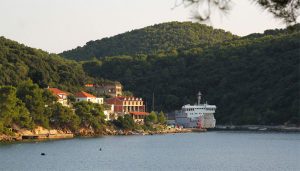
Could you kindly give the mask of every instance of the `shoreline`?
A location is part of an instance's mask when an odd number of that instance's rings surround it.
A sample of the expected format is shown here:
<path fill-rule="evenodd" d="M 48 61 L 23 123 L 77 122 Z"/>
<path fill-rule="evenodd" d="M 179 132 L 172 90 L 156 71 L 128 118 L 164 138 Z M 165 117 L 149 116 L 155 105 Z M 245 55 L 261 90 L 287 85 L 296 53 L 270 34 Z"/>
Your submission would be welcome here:
<path fill-rule="evenodd" d="M 218 125 L 214 128 L 213 128 L 209 130 L 222 131 L 250 131 L 267 132 L 300 132 L 300 127 L 292 126 L 276 125 L 278 126 L 262 125 Z"/>
<path fill-rule="evenodd" d="M 87 137 L 108 136 L 122 136 L 139 135 L 143 135 L 141 136 L 147 135 L 168 134 L 182 133 L 199 132 L 204 132 L 207 130 L 202 130 L 196 131 L 192 129 L 188 128 L 167 128 L 167 129 L 156 131 L 151 131 L 137 130 L 133 131 L 119 130 L 106 130 L 105 132 L 99 133 L 95 133 L 92 131 L 88 132 L 90 133 L 83 132 L 79 132 L 75 133 L 65 132 L 57 130 L 48 130 L 47 129 L 48 133 L 45 133 L 45 129 L 40 133 L 32 133 L 33 131 L 31 131 L 27 130 L 23 132 L 31 132 L 31 134 L 22 134 L 19 132 L 15 133 L 15 135 L 10 135 L 0 134 L 0 142 L 24 142 L 32 140 L 35 141 L 51 140 L 72 139 L 78 137 Z M 50 133 L 50 132 L 56 132 L 51 134 Z M 41 129 L 40 127 L 36 129 Z"/>
<path fill-rule="evenodd" d="M 269 132 L 296 133 L 300 133 L 300 127 L 292 127 L 280 125 L 276 126 L 262 125 L 215 125 L 217 127 L 206 130 L 207 129 L 187 128 L 167 128 L 162 130 L 154 131 L 137 130 L 133 131 L 121 130 L 115 130 L 107 129 L 101 133 L 96 133 L 93 131 L 84 129 L 84 132 L 80 131 L 76 133 L 73 133 L 69 131 L 65 131 L 59 130 L 54 129 L 50 130 L 39 127 L 32 131 L 27 130 L 23 130 L 15 133 L 15 135 L 10 135 L 0 134 L 0 142 L 24 142 L 32 140 L 35 141 L 52 140 L 71 139 L 79 137 L 87 137 L 110 136 L 119 136 L 142 135 L 142 136 L 147 135 L 170 134 L 181 133 L 204 132 L 209 131 L 239 131 L 262 132 Z"/>

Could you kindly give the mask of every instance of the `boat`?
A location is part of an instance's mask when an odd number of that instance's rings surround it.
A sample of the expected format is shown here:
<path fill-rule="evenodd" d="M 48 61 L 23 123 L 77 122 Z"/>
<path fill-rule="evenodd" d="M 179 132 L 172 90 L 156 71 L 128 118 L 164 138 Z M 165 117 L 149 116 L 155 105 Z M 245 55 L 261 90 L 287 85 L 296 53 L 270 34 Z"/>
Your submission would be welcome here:
<path fill-rule="evenodd" d="M 217 105 L 210 105 L 206 103 L 201 104 L 201 96 L 202 96 L 201 92 L 198 92 L 197 97 L 198 95 L 198 103 L 194 105 L 187 104 L 187 105 L 182 106 L 181 110 L 175 113 L 175 119 L 176 123 L 178 126 L 182 126 L 185 128 L 200 128 L 204 129 L 209 128 L 214 128 L 216 124 L 216 120 L 214 116 L 215 111 L 217 107 L 215 106 Z"/>

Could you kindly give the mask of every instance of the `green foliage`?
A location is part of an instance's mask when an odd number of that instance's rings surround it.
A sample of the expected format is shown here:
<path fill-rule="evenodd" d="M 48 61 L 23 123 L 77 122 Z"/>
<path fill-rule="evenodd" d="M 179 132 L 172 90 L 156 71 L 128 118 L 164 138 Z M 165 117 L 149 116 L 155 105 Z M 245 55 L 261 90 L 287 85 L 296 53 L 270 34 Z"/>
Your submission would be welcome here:
<path fill-rule="evenodd" d="M 149 115 L 145 117 L 144 121 L 146 126 L 152 125 L 158 122 L 158 120 L 157 113 L 153 111 L 149 114 Z"/>
<path fill-rule="evenodd" d="M 44 88 L 48 86 L 55 87 L 71 91 L 77 91 L 81 87 L 88 81 L 93 79 L 89 78 L 82 69 L 81 65 L 75 62 L 63 59 L 57 55 L 53 54 L 49 54 L 41 50 L 30 48 L 16 42 L 0 37 L 0 85 L 7 85 L 18 86 L 20 82 L 30 79 L 41 87 Z"/>
<path fill-rule="evenodd" d="M 116 121 L 115 119 L 113 122 L 113 123 L 115 126 L 121 129 L 128 130 L 133 130 L 137 127 L 133 119 L 130 115 L 127 114 L 123 116 L 119 116 Z"/>
<path fill-rule="evenodd" d="M 161 110 L 161 112 L 157 114 L 157 122 L 161 124 L 166 124 L 166 119 L 165 115 Z"/>
<path fill-rule="evenodd" d="M 9 86 L 2 86 L 4 87 L 0 87 L 0 133 L 8 129 L 6 128 L 12 128 L 14 123 L 22 128 L 31 128 L 33 127 L 33 123 L 28 111 L 24 104 L 21 100 L 17 98 L 16 93 L 16 88 Z"/>
<path fill-rule="evenodd" d="M 74 113 L 70 108 L 63 106 L 59 103 L 57 103 L 52 106 L 52 114 L 50 118 L 50 123 L 52 127 L 65 128 L 75 131 L 79 128 L 81 122 L 79 116 Z"/>
<path fill-rule="evenodd" d="M 73 94 L 69 94 L 68 97 L 67 97 L 69 102 L 73 104 L 76 102 L 76 98 Z"/>
<path fill-rule="evenodd" d="M 110 38 L 106 38 L 99 40 L 87 42 L 85 46 L 63 52 L 61 55 L 69 59 L 73 59 L 79 61 L 97 58 L 99 59 L 108 56 L 119 56 L 118 59 L 130 60 L 134 58 L 138 60 L 144 60 L 146 56 L 149 55 L 156 55 L 161 57 L 166 56 L 177 56 L 178 52 L 177 49 L 188 48 L 195 46 L 202 45 L 214 44 L 237 38 L 237 37 L 228 32 L 210 27 L 208 26 L 190 22 L 168 22 L 170 23 L 165 23 L 147 27 L 118 35 Z M 141 55 L 146 53 L 147 55 Z"/>
<path fill-rule="evenodd" d="M 17 102 L 18 100 L 16 96 L 16 90 L 14 87 L 8 86 L 3 86 L 5 87 L 0 87 L 0 95 L 1 93 L 0 102 L 0 117 L 4 126 L 11 126 L 12 124 L 13 118 L 17 117 L 18 115 L 17 111 L 16 110 L 17 106 Z"/>
<path fill-rule="evenodd" d="M 83 101 L 82 101 L 74 104 L 75 111 L 76 115 L 78 115 L 81 121 L 81 126 L 82 126 L 87 128 L 92 127 L 96 129 L 101 129 L 102 126 L 101 125 L 105 123 L 105 116 L 103 112 L 103 106 L 89 102 Z"/>
<path fill-rule="evenodd" d="M 130 97 L 133 96 L 133 93 L 129 91 L 124 91 L 123 90 L 122 95 L 126 97 Z"/>
<path fill-rule="evenodd" d="M 26 81 L 24 82 L 23 82 L 18 86 L 17 97 L 22 100 L 25 104 L 26 108 L 30 111 L 31 115 L 33 118 L 34 122 L 38 124 L 39 125 L 49 128 L 49 121 L 48 116 L 45 115 L 45 106 L 48 105 L 46 101 L 50 102 L 49 106 L 53 101 L 48 101 L 49 95 L 50 94 L 44 93 L 44 90 L 39 88 L 37 84 L 33 84 L 32 81 Z M 47 98 L 43 97 L 43 95 L 47 95 Z"/>
<path fill-rule="evenodd" d="M 47 89 L 40 89 L 37 84 L 33 84 L 32 81 L 26 81 L 21 83 L 17 89 L 11 86 L 4 86 L 0 87 L 0 133 L 10 134 L 12 129 L 16 126 L 22 128 L 32 129 L 36 124 L 48 128 L 66 129 L 68 130 L 77 131 L 80 126 L 89 128 L 90 127 L 94 128 L 95 131 L 102 131 L 103 126 L 105 123 L 105 116 L 103 112 L 103 106 L 87 102 L 79 102 L 74 104 L 75 112 L 70 108 L 63 106 L 55 101 L 58 99 L 50 93 Z"/>
<path fill-rule="evenodd" d="M 117 80 L 123 84 L 125 89 L 134 92 L 135 95 L 144 97 L 142 98 L 147 101 L 148 110 L 152 105 L 151 100 L 154 91 L 155 95 L 155 109 L 169 112 L 173 110 L 180 109 L 183 104 L 192 104 L 196 102 L 196 93 L 200 90 L 204 95 L 203 102 L 207 101 L 211 104 L 217 104 L 217 108 L 216 117 L 218 124 L 274 124 L 295 123 L 299 124 L 299 94 L 300 90 L 299 73 L 300 35 L 298 25 L 283 30 L 267 31 L 263 35 L 243 37 L 237 40 L 228 41 L 210 46 L 195 46 L 189 50 L 189 48 L 178 50 L 178 55 L 161 57 L 156 55 L 148 56 L 145 60 L 114 58 L 109 59 L 105 58 L 101 60 L 101 65 L 93 66 L 86 62 L 83 65 L 86 72 L 95 77 L 100 76 L 106 79 Z"/>

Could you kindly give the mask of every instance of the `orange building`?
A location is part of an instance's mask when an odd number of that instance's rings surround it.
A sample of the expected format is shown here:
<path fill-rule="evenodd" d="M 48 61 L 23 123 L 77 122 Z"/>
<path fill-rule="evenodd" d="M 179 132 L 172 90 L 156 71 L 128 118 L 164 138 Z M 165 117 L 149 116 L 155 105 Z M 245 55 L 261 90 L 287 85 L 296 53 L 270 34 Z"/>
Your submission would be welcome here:
<path fill-rule="evenodd" d="M 106 99 L 106 103 L 109 104 L 114 105 L 114 110 L 116 113 L 120 113 L 127 114 L 130 112 L 145 112 L 145 106 L 143 101 L 142 98 L 132 97 L 114 97 Z"/>
<path fill-rule="evenodd" d="M 132 111 L 134 112 L 129 112 L 129 113 L 135 122 L 138 123 L 143 124 L 144 122 L 144 118 L 148 115 L 150 114 L 146 112 L 142 112 Z"/>

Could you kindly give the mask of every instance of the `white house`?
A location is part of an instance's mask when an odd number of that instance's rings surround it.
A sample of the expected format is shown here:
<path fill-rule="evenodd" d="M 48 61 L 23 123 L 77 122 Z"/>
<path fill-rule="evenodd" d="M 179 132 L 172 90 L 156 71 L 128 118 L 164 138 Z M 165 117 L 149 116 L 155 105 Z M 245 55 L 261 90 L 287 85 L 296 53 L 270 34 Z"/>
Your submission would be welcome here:
<path fill-rule="evenodd" d="M 99 104 L 103 104 L 103 98 L 99 98 L 92 95 L 83 91 L 79 92 L 75 94 L 76 102 L 85 101 L 86 101 Z"/>
<path fill-rule="evenodd" d="M 70 94 L 67 92 L 65 92 L 57 88 L 48 88 L 49 91 L 53 93 L 53 96 L 54 94 L 57 98 L 57 102 L 61 103 L 64 107 L 65 106 L 69 107 L 68 98 L 66 97 Z"/>
<path fill-rule="evenodd" d="M 114 105 L 113 104 L 111 105 L 105 105 L 104 113 L 106 117 L 105 119 L 106 121 L 116 119 L 118 118 L 116 116 L 118 115 L 115 115 L 114 110 Z"/>

